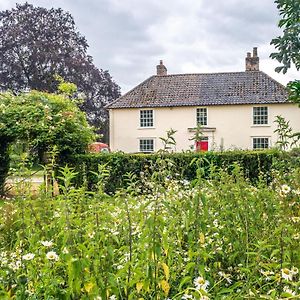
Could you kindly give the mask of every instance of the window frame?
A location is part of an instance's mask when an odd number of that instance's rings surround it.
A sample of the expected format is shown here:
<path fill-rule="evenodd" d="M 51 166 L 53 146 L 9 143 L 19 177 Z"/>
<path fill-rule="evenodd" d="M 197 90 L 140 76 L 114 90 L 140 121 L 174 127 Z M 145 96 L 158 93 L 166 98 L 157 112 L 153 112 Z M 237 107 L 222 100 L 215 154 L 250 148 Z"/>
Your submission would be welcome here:
<path fill-rule="evenodd" d="M 208 124 L 208 120 L 207 107 L 198 107 L 196 110 L 196 124 L 202 126 L 207 126 Z"/>
<path fill-rule="evenodd" d="M 268 126 L 269 124 L 269 107 L 267 106 L 253 106 L 252 111 L 252 125 L 255 126 Z M 266 113 L 265 113 L 261 111 L 266 110 Z"/>
<path fill-rule="evenodd" d="M 256 137 L 252 137 L 252 149 L 254 150 L 269 149 L 270 147 L 270 137 L 262 136 L 264 137 L 260 137 L 254 136 Z M 258 145 L 267 145 L 267 147 L 255 147 L 255 140 Z M 262 139 L 267 140 L 267 143 L 260 141 L 260 142 L 257 140 L 264 140 Z"/>
<path fill-rule="evenodd" d="M 139 138 L 139 152 L 144 153 L 150 153 L 154 152 L 155 146 L 155 139 L 150 137 L 151 138 Z M 142 142 L 146 142 L 147 140 L 147 142 L 152 141 L 152 148 L 150 149 L 142 149 L 141 146 L 142 146 L 141 144 Z M 150 146 L 148 145 L 143 145 L 147 148 Z"/>
<path fill-rule="evenodd" d="M 142 109 L 140 110 L 139 111 L 139 128 L 153 128 L 154 126 L 154 110 L 152 109 Z M 151 111 L 151 117 L 149 117 L 149 115 L 144 116 L 142 115 L 146 113 L 150 113 Z"/>

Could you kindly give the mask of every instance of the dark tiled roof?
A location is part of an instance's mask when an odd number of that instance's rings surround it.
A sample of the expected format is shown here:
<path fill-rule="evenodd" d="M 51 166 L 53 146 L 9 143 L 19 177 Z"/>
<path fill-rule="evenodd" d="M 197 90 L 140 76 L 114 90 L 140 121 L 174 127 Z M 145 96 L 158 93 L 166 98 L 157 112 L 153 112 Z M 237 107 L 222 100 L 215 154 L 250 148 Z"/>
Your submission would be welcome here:
<path fill-rule="evenodd" d="M 247 71 L 245 72 L 215 73 L 209 74 L 185 74 L 158 76 L 153 76 L 149 78 L 136 87 L 106 107 L 110 109 L 117 108 L 133 108 L 156 107 L 189 106 L 204 106 L 217 105 L 240 104 L 259 104 L 282 103 L 287 102 L 287 94 L 285 87 L 261 71 Z"/>

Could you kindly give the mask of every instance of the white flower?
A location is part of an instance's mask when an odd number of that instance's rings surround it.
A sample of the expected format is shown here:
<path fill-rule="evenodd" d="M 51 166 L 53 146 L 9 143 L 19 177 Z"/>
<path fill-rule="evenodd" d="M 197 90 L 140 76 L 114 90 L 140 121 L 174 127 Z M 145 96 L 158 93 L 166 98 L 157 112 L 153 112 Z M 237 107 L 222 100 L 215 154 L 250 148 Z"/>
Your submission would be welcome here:
<path fill-rule="evenodd" d="M 299 271 L 297 267 L 292 267 L 290 271 L 291 271 L 292 275 L 294 275 L 298 274 Z"/>
<path fill-rule="evenodd" d="M 46 258 L 49 260 L 53 260 L 57 261 L 59 260 L 59 256 L 55 253 L 57 252 L 51 251 L 50 251 L 46 254 Z"/>
<path fill-rule="evenodd" d="M 185 294 L 182 296 L 182 300 L 191 299 L 193 299 L 193 296 L 188 294 Z"/>
<path fill-rule="evenodd" d="M 206 291 L 207 287 L 209 286 L 209 282 L 202 277 L 200 276 L 194 279 L 194 284 L 196 289 L 198 290 L 202 289 L 200 290 Z"/>
<path fill-rule="evenodd" d="M 286 286 L 285 285 L 283 289 L 284 291 L 285 292 L 291 295 L 291 296 L 295 296 L 297 294 L 288 287 Z"/>
<path fill-rule="evenodd" d="M 284 184 L 281 186 L 281 193 L 286 194 L 288 194 L 291 190 L 291 189 L 288 185 Z"/>
<path fill-rule="evenodd" d="M 113 295 L 109 297 L 109 300 L 117 300 L 117 297 L 114 295 Z"/>
<path fill-rule="evenodd" d="M 220 271 L 219 273 L 218 271 L 218 274 L 219 276 L 224 278 L 227 282 L 229 284 L 233 283 L 232 282 L 231 278 L 230 280 L 231 275 L 230 274 L 226 274 L 226 273 Z"/>
<path fill-rule="evenodd" d="M 51 247 L 53 244 L 53 242 L 51 241 L 41 241 L 41 244 L 46 247 Z"/>
<path fill-rule="evenodd" d="M 281 271 L 281 276 L 282 278 L 287 280 L 292 281 L 293 274 L 289 269 L 285 268 L 284 267 Z"/>
<path fill-rule="evenodd" d="M 35 254 L 31 253 L 29 253 L 22 256 L 23 261 L 24 260 L 32 260 L 34 258 Z"/>
<path fill-rule="evenodd" d="M 93 232 L 88 233 L 88 237 L 91 239 L 94 238 L 95 234 L 94 230 Z"/>
<path fill-rule="evenodd" d="M 69 252 L 67 248 L 65 246 L 62 251 L 63 254 L 68 254 Z"/>

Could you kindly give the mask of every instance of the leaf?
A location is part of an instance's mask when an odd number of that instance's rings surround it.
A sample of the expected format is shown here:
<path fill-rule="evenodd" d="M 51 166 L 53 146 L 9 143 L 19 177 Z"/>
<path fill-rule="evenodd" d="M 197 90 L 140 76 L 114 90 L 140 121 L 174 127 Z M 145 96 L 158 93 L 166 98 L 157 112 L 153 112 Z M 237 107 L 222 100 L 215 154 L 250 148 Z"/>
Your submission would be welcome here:
<path fill-rule="evenodd" d="M 136 283 L 136 289 L 139 294 L 142 289 L 144 284 L 142 283 L 144 282 L 140 282 Z"/>
<path fill-rule="evenodd" d="M 169 268 L 166 263 L 163 263 L 161 264 L 164 271 L 165 277 L 168 282 L 169 278 Z"/>
<path fill-rule="evenodd" d="M 170 288 L 170 287 L 169 283 L 165 280 L 162 280 L 160 283 L 163 291 L 166 297 L 167 296 L 168 296 Z"/>
<path fill-rule="evenodd" d="M 95 284 L 91 282 L 87 283 L 85 283 L 84 286 L 85 291 L 89 294 L 93 288 L 94 288 Z"/>

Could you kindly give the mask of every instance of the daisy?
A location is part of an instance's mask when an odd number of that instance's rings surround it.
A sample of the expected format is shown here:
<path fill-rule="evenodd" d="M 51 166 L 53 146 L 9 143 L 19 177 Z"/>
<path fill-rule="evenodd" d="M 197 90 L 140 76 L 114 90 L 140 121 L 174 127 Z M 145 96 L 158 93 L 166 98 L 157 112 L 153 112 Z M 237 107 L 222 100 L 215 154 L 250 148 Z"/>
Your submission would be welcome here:
<path fill-rule="evenodd" d="M 53 260 L 57 261 L 59 260 L 59 256 L 55 253 L 57 252 L 51 251 L 50 251 L 46 254 L 46 258 L 49 260 Z"/>
<path fill-rule="evenodd" d="M 34 258 L 35 254 L 31 253 L 29 253 L 22 256 L 23 261 L 24 260 L 32 260 Z"/>
<path fill-rule="evenodd" d="M 194 284 L 197 290 L 201 290 L 200 289 L 204 291 L 206 291 L 207 287 L 209 286 L 209 282 L 206 280 L 201 276 L 198 277 L 194 279 Z"/>
<path fill-rule="evenodd" d="M 293 274 L 289 269 L 285 268 L 284 267 L 281 271 L 281 276 L 282 278 L 287 280 L 292 281 Z"/>

